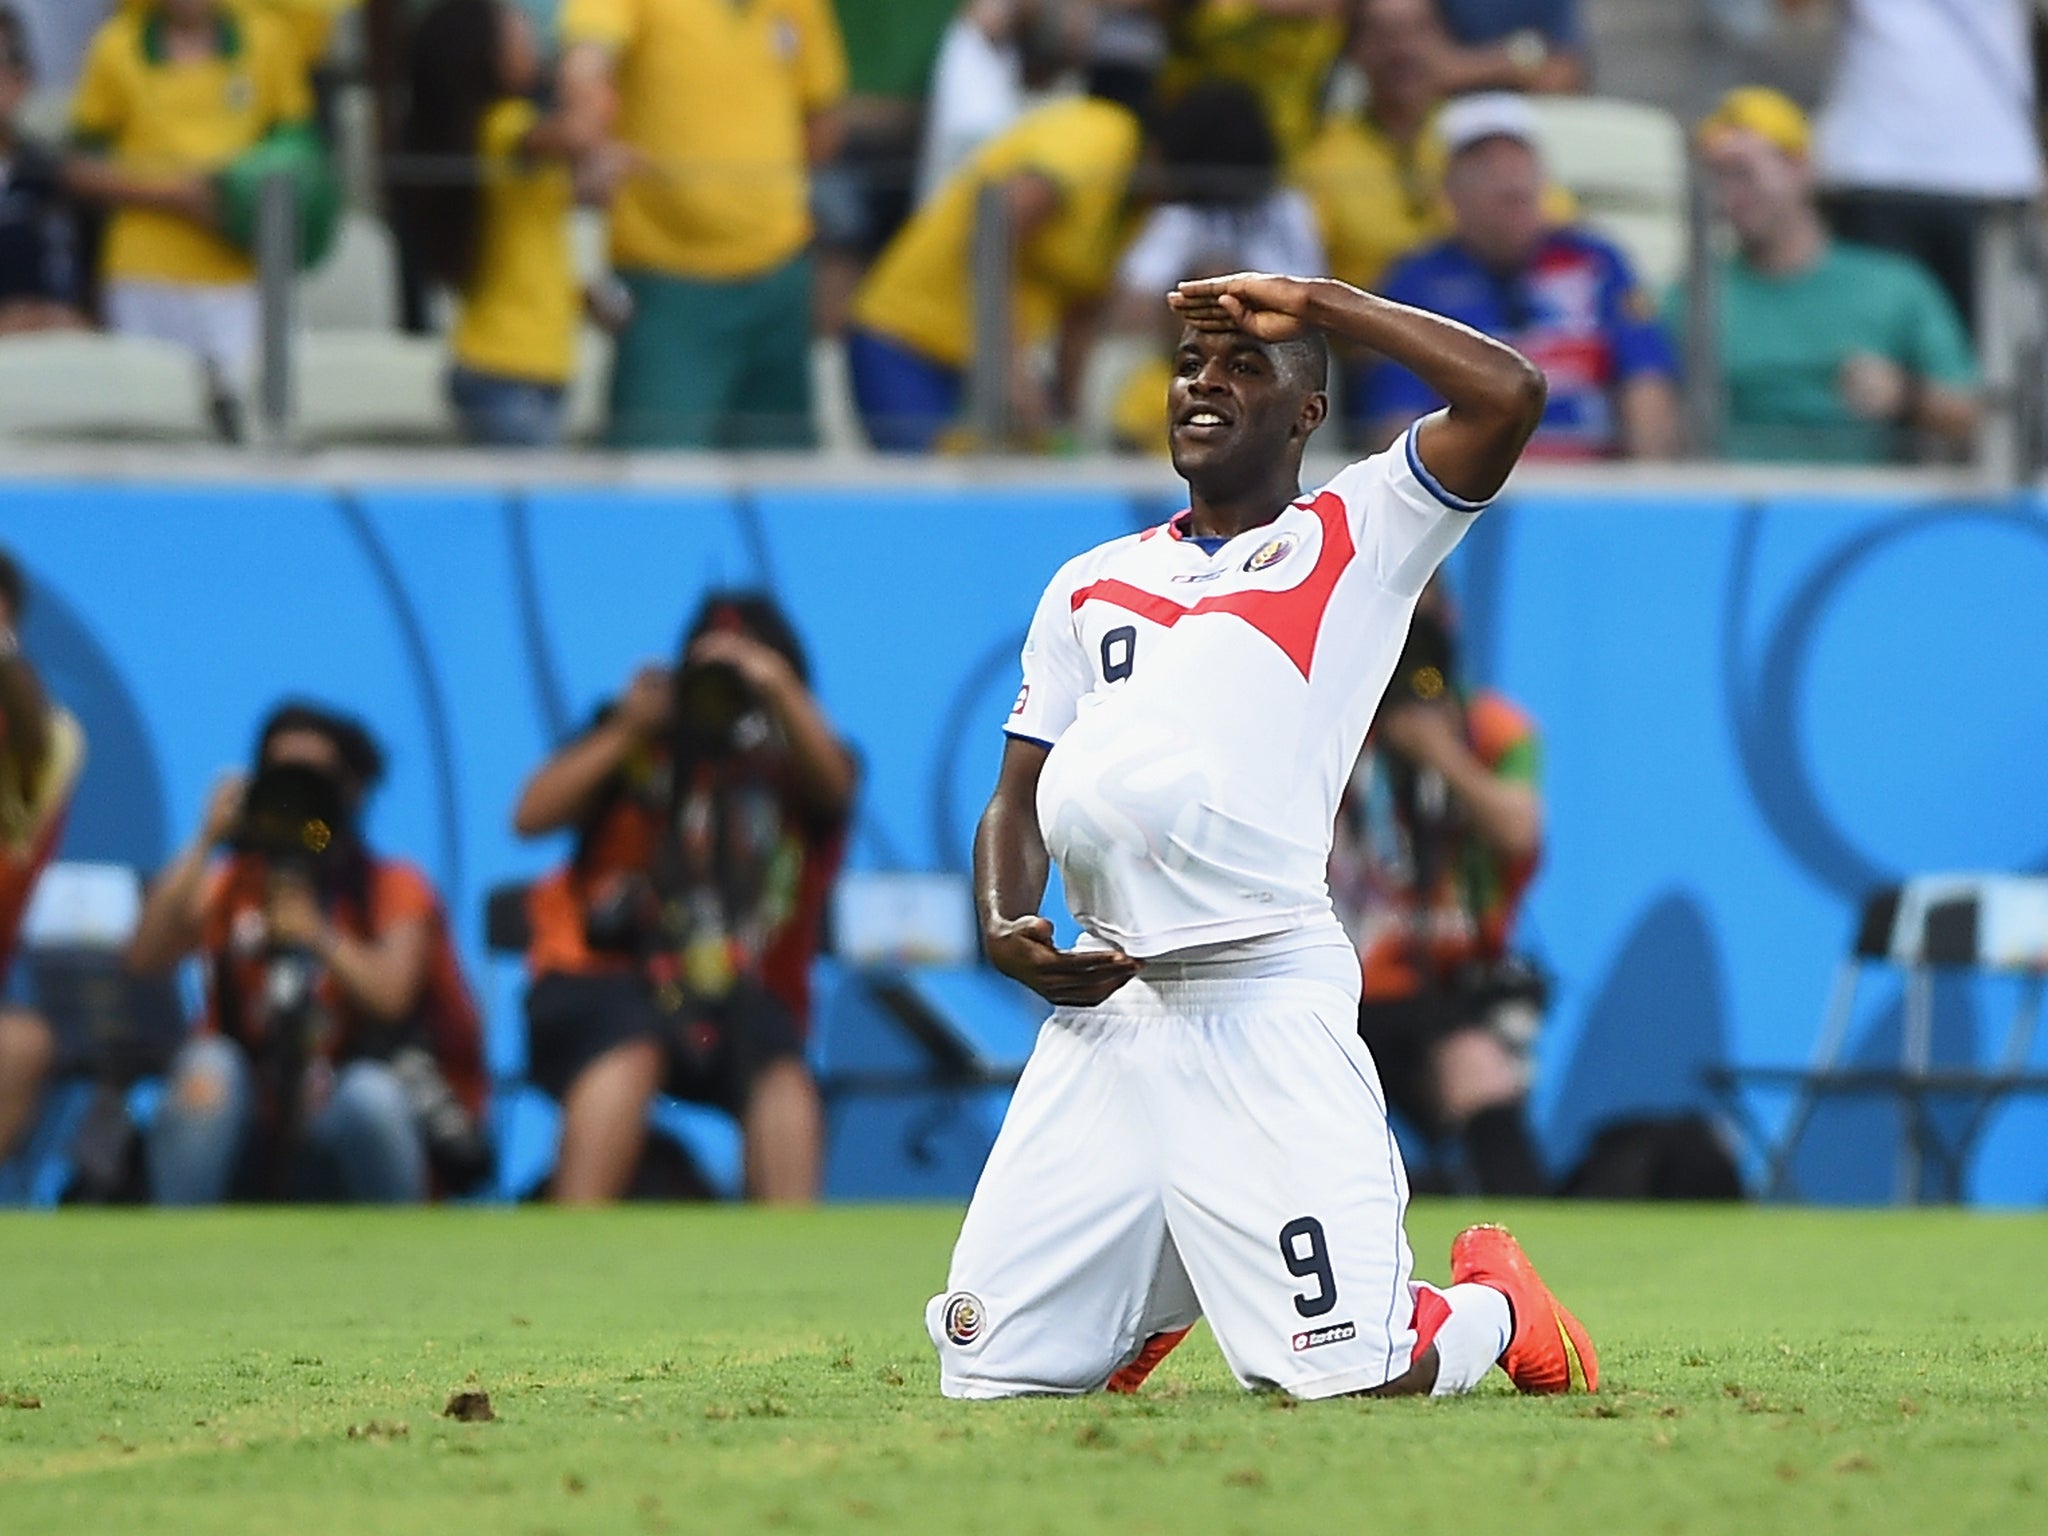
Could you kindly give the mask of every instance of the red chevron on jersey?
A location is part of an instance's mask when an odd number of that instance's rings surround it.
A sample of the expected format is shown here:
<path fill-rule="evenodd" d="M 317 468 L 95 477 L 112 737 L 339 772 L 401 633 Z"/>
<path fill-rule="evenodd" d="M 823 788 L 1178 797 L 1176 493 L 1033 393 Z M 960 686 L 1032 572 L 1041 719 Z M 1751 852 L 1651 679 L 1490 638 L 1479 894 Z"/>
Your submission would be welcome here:
<path fill-rule="evenodd" d="M 1276 644 L 1307 679 L 1323 619 L 1338 580 L 1355 553 L 1342 499 L 1328 491 L 1318 494 L 1307 507 L 1317 515 L 1324 535 L 1316 565 L 1300 584 L 1284 591 L 1248 591 L 1216 595 L 1187 606 L 1113 578 L 1100 579 L 1073 592 L 1070 605 L 1075 612 L 1090 600 L 1108 603 L 1169 628 L 1184 618 L 1210 613 L 1228 613 L 1239 617 Z"/>

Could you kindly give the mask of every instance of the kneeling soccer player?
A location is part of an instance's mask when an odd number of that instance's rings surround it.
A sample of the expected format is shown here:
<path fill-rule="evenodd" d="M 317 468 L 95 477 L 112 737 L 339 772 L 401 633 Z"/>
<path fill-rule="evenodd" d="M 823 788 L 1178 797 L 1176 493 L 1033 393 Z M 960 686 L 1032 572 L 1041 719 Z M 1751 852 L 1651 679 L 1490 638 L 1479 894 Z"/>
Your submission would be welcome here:
<path fill-rule="evenodd" d="M 1307 1397 L 1469 1391 L 1497 1361 L 1525 1392 L 1593 1391 L 1599 1368 L 1589 1339 L 1500 1227 L 1473 1227 L 1454 1242 L 1449 1290 L 1415 1282 L 1403 1222 L 1408 1188 L 1374 1065 L 1354 1030 L 1361 976 L 1324 884 L 1335 810 L 1428 578 L 1506 479 L 1543 409 L 1544 379 L 1521 355 L 1467 328 L 1331 281 L 1244 274 L 1181 284 L 1168 300 L 1184 321 L 1169 398 L 1171 452 L 1191 505 L 1165 524 L 1078 555 L 1055 576 L 1032 619 L 999 782 L 976 838 L 976 894 L 991 961 L 1054 1003 L 966 1217 L 944 1293 L 926 1311 L 949 1397 L 1132 1390 L 1203 1314 L 1239 1382 Z M 1384 453 L 1347 468 L 1317 494 L 1300 493 L 1303 448 L 1326 417 L 1327 331 L 1407 366 L 1449 402 Z M 1052 859 L 1086 935 L 1074 951 L 1057 950 L 1039 908 Z"/>

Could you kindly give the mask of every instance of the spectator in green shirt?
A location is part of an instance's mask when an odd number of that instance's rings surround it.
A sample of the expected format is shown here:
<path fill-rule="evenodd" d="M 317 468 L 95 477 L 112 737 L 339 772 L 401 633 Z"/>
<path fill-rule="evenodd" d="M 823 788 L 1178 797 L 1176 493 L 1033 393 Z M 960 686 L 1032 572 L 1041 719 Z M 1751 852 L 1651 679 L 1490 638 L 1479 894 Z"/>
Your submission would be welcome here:
<path fill-rule="evenodd" d="M 1700 141 L 1717 204 L 1737 235 L 1738 251 L 1719 270 L 1720 348 L 1725 390 L 1725 454 L 1734 459 L 1878 463 L 1903 458 L 1924 443 L 1951 454 L 1968 448 L 1977 420 L 1976 377 L 1969 346 L 1950 303 L 1930 276 L 1908 258 L 1832 238 L 1815 207 L 1807 121 L 1794 102 L 1772 90 L 1745 87 L 1731 92 L 1700 127 Z M 1677 330 L 1684 319 L 1683 294 L 1673 294 L 1666 321 Z"/>

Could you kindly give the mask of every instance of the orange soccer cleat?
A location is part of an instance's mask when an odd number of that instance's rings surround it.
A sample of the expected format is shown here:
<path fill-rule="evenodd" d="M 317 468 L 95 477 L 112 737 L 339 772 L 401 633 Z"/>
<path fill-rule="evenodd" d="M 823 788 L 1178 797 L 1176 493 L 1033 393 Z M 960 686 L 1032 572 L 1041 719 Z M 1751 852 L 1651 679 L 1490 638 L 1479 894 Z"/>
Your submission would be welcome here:
<path fill-rule="evenodd" d="M 1110 1377 L 1104 1389 L 1112 1394 L 1135 1395 L 1153 1371 L 1191 1332 L 1191 1326 L 1152 1335 L 1137 1356 Z"/>
<path fill-rule="evenodd" d="M 1456 1237 L 1451 1248 L 1451 1269 L 1453 1284 L 1476 1283 L 1496 1289 L 1507 1297 L 1514 1315 L 1513 1336 L 1499 1364 L 1520 1391 L 1534 1395 L 1597 1391 L 1599 1376 L 1597 1353 L 1584 1327 L 1554 1296 L 1514 1237 L 1502 1226 L 1487 1224 L 1470 1227 Z"/>

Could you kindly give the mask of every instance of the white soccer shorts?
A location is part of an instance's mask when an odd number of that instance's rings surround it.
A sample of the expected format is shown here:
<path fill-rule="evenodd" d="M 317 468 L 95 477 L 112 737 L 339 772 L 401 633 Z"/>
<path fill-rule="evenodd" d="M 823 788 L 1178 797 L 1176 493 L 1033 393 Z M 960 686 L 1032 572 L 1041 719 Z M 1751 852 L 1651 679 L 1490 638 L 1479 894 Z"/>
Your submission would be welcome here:
<path fill-rule="evenodd" d="M 1044 1027 L 966 1215 L 944 1293 L 926 1308 L 946 1396 L 968 1398 L 1095 1392 L 1154 1336 L 1207 1318 L 1239 1383 L 1313 1399 L 1377 1387 L 1406 1372 L 1415 1346 L 1410 1252 L 1403 1227 L 1408 1187 L 1374 1066 L 1356 1031 L 1355 1005 L 1340 989 L 1310 980 L 1153 981 L 1137 978 L 1096 1009 L 1058 1009 Z"/>

